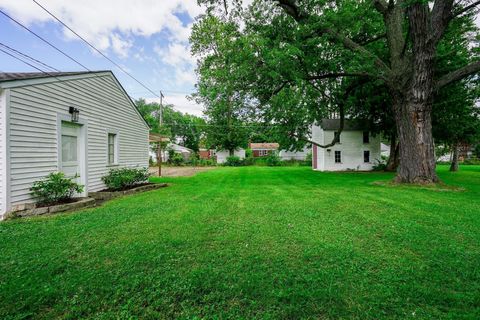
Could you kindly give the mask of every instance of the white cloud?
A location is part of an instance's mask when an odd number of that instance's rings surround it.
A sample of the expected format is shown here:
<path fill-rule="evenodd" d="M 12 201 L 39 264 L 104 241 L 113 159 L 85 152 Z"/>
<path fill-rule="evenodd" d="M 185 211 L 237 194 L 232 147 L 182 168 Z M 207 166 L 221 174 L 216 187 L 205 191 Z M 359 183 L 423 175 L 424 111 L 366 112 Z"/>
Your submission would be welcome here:
<path fill-rule="evenodd" d="M 55 15 L 101 50 L 111 49 L 121 57 L 126 57 L 132 44 L 128 39 L 130 35 L 148 37 L 156 33 L 167 31 L 171 39 L 178 42 L 186 42 L 190 33 L 191 25 L 184 25 L 176 14 L 185 13 L 193 18 L 203 11 L 197 4 L 195 0 L 144 0 L 140 1 L 122 0 L 88 0 L 76 1 L 54 0 L 37 0 Z M 31 0 L 0 0 L 0 7 L 8 12 L 23 23 L 30 24 L 56 21 L 46 13 Z M 74 35 L 65 28 L 64 32 L 66 39 L 75 39 Z"/>
<path fill-rule="evenodd" d="M 165 47 L 158 45 L 154 46 L 154 51 L 158 54 L 162 62 L 172 67 L 176 71 L 171 76 L 176 85 L 184 85 L 182 84 L 193 85 L 196 81 L 196 77 L 194 69 L 195 67 L 195 61 L 194 57 L 190 53 L 190 47 L 188 43 L 184 43 L 176 41 L 173 41 Z"/>

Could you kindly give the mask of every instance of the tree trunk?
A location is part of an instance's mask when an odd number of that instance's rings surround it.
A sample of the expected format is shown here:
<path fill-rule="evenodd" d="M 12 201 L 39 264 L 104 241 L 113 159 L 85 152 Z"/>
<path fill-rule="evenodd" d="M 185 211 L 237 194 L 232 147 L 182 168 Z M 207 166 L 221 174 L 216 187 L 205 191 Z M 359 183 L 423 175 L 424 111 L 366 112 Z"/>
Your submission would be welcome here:
<path fill-rule="evenodd" d="M 390 151 L 389 158 L 386 165 L 385 171 L 392 172 L 396 171 L 398 167 L 399 163 L 399 145 L 396 140 L 396 136 L 394 135 L 391 140 L 390 147 Z"/>
<path fill-rule="evenodd" d="M 230 149 L 229 152 L 229 156 L 234 156 L 234 149 Z"/>
<path fill-rule="evenodd" d="M 452 159 L 450 169 L 451 172 L 455 172 L 458 171 L 458 164 L 459 154 L 458 152 L 459 146 L 457 142 L 456 141 L 453 145 L 452 150 Z"/>
<path fill-rule="evenodd" d="M 400 165 L 396 179 L 397 182 L 406 183 L 435 183 L 439 181 L 435 168 L 436 164 L 432 131 L 432 122 L 431 118 L 433 97 L 434 79 L 434 60 L 436 49 L 435 43 L 431 38 L 430 12 L 427 4 L 417 2 L 408 7 L 408 14 L 412 44 L 413 57 L 412 62 L 412 74 L 405 83 L 405 87 L 395 94 L 393 100 L 398 137 L 400 145 Z"/>
<path fill-rule="evenodd" d="M 435 183 L 439 181 L 438 177 L 435 170 L 436 162 L 435 160 L 431 121 L 431 107 L 428 107 L 425 103 L 421 103 L 410 101 L 395 106 L 395 115 L 400 148 L 400 164 L 397 175 L 396 181 L 402 183 Z"/>

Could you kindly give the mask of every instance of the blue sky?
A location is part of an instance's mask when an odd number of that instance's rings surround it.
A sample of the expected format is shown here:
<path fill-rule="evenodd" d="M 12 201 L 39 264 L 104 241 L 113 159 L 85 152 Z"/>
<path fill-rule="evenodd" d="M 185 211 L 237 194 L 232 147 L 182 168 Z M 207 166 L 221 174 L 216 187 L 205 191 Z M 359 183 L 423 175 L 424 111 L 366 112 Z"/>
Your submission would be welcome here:
<path fill-rule="evenodd" d="M 186 98 L 193 90 L 196 79 L 194 71 L 196 61 L 190 54 L 188 39 L 194 18 L 202 12 L 194 0 L 144 0 L 140 1 L 122 0 L 36 0 L 112 59 L 156 92 L 163 90 L 165 97 L 165 102 L 175 104 L 180 111 L 200 115 L 202 108 Z M 135 98 L 144 97 L 155 101 L 153 95 L 118 69 L 108 61 L 92 50 L 74 35 L 64 28 L 31 0 L 0 0 L 0 9 L 21 22 L 87 67 L 91 70 L 113 70 L 129 94 Z M 84 69 L 2 15 L 0 15 L 0 42 L 35 58 L 62 71 L 76 71 Z M 32 68 L 0 52 L 0 72 L 8 72 L 37 71 Z"/>

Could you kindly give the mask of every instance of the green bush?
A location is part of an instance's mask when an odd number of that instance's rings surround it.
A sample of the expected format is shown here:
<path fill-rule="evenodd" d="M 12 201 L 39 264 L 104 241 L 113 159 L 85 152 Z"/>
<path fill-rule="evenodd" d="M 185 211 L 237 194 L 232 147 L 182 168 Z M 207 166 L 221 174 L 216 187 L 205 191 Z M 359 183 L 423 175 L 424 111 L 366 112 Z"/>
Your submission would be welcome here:
<path fill-rule="evenodd" d="M 269 166 L 280 166 L 282 161 L 281 160 L 281 159 L 277 154 L 273 152 L 266 157 L 265 156 L 266 164 Z"/>
<path fill-rule="evenodd" d="M 147 168 L 119 168 L 110 170 L 106 176 L 102 177 L 102 181 L 104 182 L 108 189 L 114 191 L 127 189 L 135 185 L 147 182 L 149 177 L 149 173 Z"/>
<path fill-rule="evenodd" d="M 79 193 L 83 191 L 83 186 L 76 183 L 73 178 L 69 178 L 65 177 L 64 173 L 60 172 L 53 172 L 48 175 L 44 180 L 34 182 L 30 190 L 31 190 L 33 195 L 38 198 L 38 203 L 42 205 L 48 205 L 62 202 L 66 202 L 72 198 L 75 193 Z"/>
<path fill-rule="evenodd" d="M 241 160 L 240 157 L 236 156 L 228 156 L 224 164 L 226 166 L 231 166 L 235 167 L 242 166 L 243 164 L 242 158 Z"/>
<path fill-rule="evenodd" d="M 480 159 L 476 158 L 467 158 L 469 159 L 465 159 L 462 163 L 462 164 L 467 165 L 480 165 Z"/>
<path fill-rule="evenodd" d="M 169 158 L 169 159 L 173 165 L 177 166 L 181 166 L 184 162 L 184 160 L 183 155 L 179 153 L 175 153 L 173 157 Z"/>
<path fill-rule="evenodd" d="M 379 161 L 379 159 L 375 159 L 375 162 L 372 169 L 374 170 L 372 171 L 384 171 L 386 169 L 387 163 L 387 162 L 383 156 L 382 157 Z"/>

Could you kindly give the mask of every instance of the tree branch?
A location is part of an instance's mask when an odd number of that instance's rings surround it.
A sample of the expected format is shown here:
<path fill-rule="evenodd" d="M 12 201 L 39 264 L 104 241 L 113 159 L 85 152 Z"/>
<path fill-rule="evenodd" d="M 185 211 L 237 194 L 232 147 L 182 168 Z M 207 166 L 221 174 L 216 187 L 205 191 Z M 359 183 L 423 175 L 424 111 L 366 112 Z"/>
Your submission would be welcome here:
<path fill-rule="evenodd" d="M 453 17 L 452 12 L 453 4 L 454 0 L 435 0 L 431 14 L 430 27 L 432 31 L 432 35 L 431 40 L 436 44 L 440 40 L 444 33 L 450 21 Z"/>
<path fill-rule="evenodd" d="M 307 80 L 317 80 L 333 78 L 348 77 L 377 77 L 379 76 L 369 74 L 369 73 L 360 72 L 356 73 L 345 73 L 341 72 L 339 73 L 331 73 L 320 75 L 308 76 L 304 79 Z"/>
<path fill-rule="evenodd" d="M 462 79 L 466 77 L 480 72 L 480 61 L 475 61 L 461 68 L 451 72 L 443 76 L 438 80 L 436 84 L 435 89 L 438 90 L 447 85 L 451 83 Z"/>
<path fill-rule="evenodd" d="M 322 27 L 317 30 L 317 35 L 321 36 L 325 34 L 330 35 L 330 41 L 335 43 L 336 42 L 341 43 L 344 47 L 353 51 L 357 51 L 374 60 L 377 67 L 381 68 L 384 73 L 389 73 L 390 71 L 389 67 L 376 55 L 351 39 L 347 37 L 342 35 L 338 32 L 332 29 L 326 27 Z M 280 7 L 289 15 L 295 19 L 299 23 L 303 21 L 307 16 L 302 13 L 297 5 L 295 0 L 271 0 L 277 2 Z"/>
<path fill-rule="evenodd" d="M 373 0 L 374 7 L 375 7 L 377 11 L 381 13 L 382 15 L 386 15 L 388 11 L 388 5 L 386 1 L 384 0 Z"/>
<path fill-rule="evenodd" d="M 452 17 L 453 18 L 463 14 L 464 13 L 474 8 L 479 5 L 480 5 L 480 1 L 476 1 L 463 8 L 457 10 L 453 12 Z"/>
<path fill-rule="evenodd" d="M 302 14 L 301 15 L 300 10 L 296 4 L 296 0 L 275 0 L 282 9 L 288 14 L 293 17 L 296 21 L 300 21 L 304 18 Z"/>
<path fill-rule="evenodd" d="M 385 33 L 372 37 L 371 39 L 367 39 L 362 42 L 359 42 L 359 44 L 363 46 L 377 41 L 381 39 L 385 39 L 387 35 Z"/>

